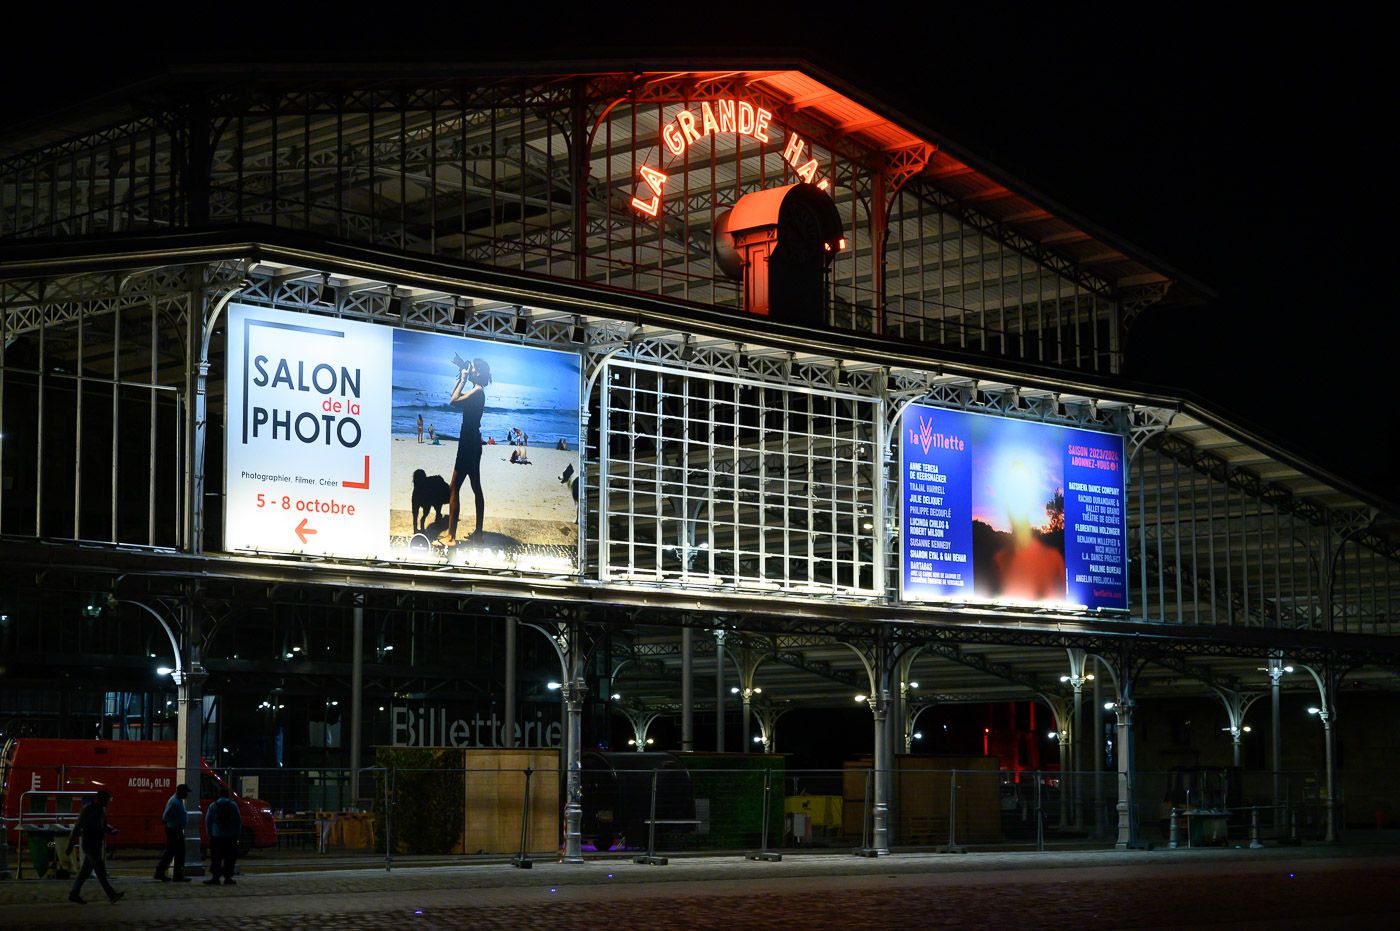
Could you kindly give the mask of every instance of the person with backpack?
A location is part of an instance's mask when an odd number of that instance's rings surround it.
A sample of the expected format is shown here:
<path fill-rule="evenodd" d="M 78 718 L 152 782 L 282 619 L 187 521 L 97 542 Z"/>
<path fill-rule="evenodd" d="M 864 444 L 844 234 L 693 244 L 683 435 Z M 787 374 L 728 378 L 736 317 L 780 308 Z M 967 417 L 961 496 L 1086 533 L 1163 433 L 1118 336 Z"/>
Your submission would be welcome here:
<path fill-rule="evenodd" d="M 241 817 L 237 804 L 231 797 L 228 787 L 221 787 L 218 799 L 210 807 L 208 813 L 208 832 L 210 840 L 211 876 L 204 884 L 218 885 L 222 874 L 224 886 L 236 884 L 232 874 L 237 853 L 237 843 L 241 828 Z"/>

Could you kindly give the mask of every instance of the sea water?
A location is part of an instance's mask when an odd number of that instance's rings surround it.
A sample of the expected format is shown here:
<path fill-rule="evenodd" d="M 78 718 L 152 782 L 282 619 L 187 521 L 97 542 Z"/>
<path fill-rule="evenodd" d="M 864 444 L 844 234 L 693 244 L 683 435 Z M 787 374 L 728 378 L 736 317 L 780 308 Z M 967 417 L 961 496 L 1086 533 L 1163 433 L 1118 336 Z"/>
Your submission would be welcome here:
<path fill-rule="evenodd" d="M 513 429 L 523 430 L 528 436 L 529 446 L 553 448 L 562 437 L 572 451 L 579 449 L 579 413 L 577 407 L 557 406 L 571 400 L 561 392 L 543 392 L 537 389 L 496 382 L 485 388 L 486 402 L 481 421 L 482 438 L 494 438 L 497 444 L 506 444 L 509 431 Z M 437 384 L 446 383 L 445 389 L 438 389 L 435 385 L 395 384 L 392 390 L 391 413 L 391 431 L 394 436 L 417 437 L 417 417 L 423 417 L 425 442 L 428 426 L 432 425 L 436 436 L 445 442 L 457 440 L 461 425 L 461 410 L 448 404 L 453 379 L 436 379 Z"/>

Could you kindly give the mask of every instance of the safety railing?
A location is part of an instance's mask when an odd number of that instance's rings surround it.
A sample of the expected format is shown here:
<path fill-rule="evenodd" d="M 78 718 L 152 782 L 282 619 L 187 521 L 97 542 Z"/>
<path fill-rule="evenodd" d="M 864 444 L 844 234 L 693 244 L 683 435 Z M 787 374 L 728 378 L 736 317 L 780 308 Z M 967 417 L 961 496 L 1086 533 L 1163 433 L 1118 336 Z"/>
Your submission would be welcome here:
<path fill-rule="evenodd" d="M 659 865 L 683 855 L 740 855 L 763 861 L 796 854 L 876 854 L 892 850 L 1046 849 L 1059 846 L 1110 847 L 1121 841 L 1118 772 L 1003 771 L 987 768 L 940 769 L 934 759 L 902 757 L 894 770 L 879 771 L 862 762 L 837 769 L 787 769 L 781 757 L 758 755 L 745 758 L 644 754 L 587 754 L 577 783 L 579 851 L 583 857 L 624 857 Z M 520 866 L 564 853 L 568 776 L 557 768 L 448 768 L 420 765 L 344 769 L 224 769 L 218 776 L 269 820 L 246 838 L 247 855 L 262 859 L 311 856 L 381 861 L 387 870 L 398 859 L 506 858 Z M 1158 846 L 1262 845 L 1320 841 L 1327 836 L 1327 802 L 1316 772 L 1246 773 L 1230 767 L 1133 772 L 1133 841 Z M 89 767 L 84 778 L 115 786 L 108 820 L 151 816 L 167 795 L 175 775 L 168 770 L 128 769 L 103 773 Z M 59 799 L 91 795 L 89 788 L 28 791 L 4 811 L 0 873 L 11 845 L 28 844 L 30 830 L 52 834 L 63 806 Z M 134 830 L 117 842 L 156 855 L 164 837 L 140 838 Z M 1339 828 L 1347 823 L 1340 798 L 1332 811 Z"/>

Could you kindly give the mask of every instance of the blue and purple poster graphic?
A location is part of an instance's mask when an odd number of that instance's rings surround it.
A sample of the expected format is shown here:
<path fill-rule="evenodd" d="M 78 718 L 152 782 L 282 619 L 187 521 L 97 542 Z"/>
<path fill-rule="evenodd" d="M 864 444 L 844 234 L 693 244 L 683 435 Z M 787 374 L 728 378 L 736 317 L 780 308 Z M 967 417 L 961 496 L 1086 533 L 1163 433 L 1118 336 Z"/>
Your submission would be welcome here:
<path fill-rule="evenodd" d="M 1117 435 L 912 405 L 903 412 L 900 429 L 901 567 L 902 600 L 976 600 L 1112 608 L 1126 608 L 1126 565 L 1122 438 Z"/>

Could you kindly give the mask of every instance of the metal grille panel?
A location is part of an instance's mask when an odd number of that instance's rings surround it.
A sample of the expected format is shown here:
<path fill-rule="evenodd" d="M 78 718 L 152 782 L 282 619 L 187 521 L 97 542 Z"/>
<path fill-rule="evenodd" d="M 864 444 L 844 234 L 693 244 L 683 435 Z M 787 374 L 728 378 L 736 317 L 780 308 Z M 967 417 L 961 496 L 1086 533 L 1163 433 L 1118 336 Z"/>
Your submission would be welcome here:
<path fill-rule="evenodd" d="M 874 514 L 878 513 L 881 402 L 851 394 L 775 386 L 737 378 L 611 360 L 603 372 L 600 487 L 606 512 L 600 530 L 601 574 L 606 581 L 668 582 L 732 588 L 850 596 L 879 595 Z"/>

